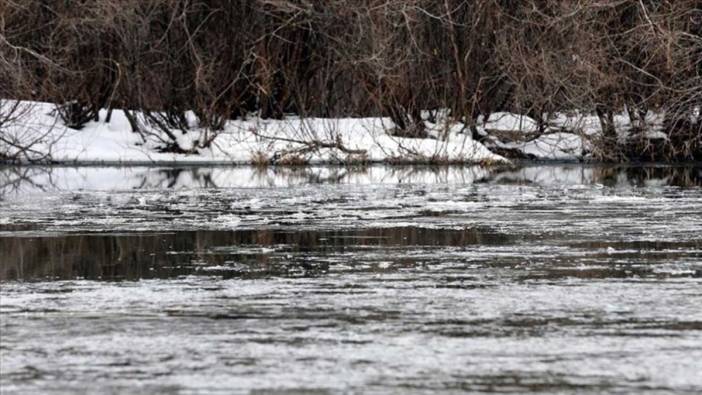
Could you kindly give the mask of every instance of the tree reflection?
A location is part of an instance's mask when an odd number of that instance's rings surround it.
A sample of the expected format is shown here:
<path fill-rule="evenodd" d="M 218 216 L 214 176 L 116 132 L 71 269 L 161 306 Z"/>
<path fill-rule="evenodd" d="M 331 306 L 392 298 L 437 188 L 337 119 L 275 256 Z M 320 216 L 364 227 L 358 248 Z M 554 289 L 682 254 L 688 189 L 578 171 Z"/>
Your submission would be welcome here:
<path fill-rule="evenodd" d="M 321 230 L 287 231 L 265 229 L 261 230 L 175 232 L 165 233 L 48 235 L 0 238 L 0 280 L 72 279 L 79 278 L 111 280 L 153 278 L 168 278 L 192 274 L 219 275 L 226 277 L 307 276 L 322 275 L 328 271 L 331 256 L 369 247 L 444 246 L 462 246 L 480 244 L 499 244 L 508 242 L 508 236 L 486 229 L 473 228 L 459 229 L 440 229 L 408 227 L 346 230 Z"/>

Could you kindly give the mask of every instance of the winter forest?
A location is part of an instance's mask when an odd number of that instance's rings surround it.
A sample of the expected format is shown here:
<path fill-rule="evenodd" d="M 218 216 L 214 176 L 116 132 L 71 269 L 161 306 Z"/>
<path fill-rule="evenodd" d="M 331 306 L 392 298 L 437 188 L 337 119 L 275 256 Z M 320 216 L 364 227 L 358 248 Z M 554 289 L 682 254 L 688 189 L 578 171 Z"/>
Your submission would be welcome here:
<path fill-rule="evenodd" d="M 252 394 L 478 394 L 649 395 L 702 393 L 702 0 L 0 0 L 0 394 L 5 395 L 144 394 L 193 395 Z"/>
<path fill-rule="evenodd" d="M 400 161 L 403 156 L 438 161 L 473 157 L 424 152 L 413 140 L 434 140 L 432 147 L 460 136 L 502 158 L 553 158 L 547 151 L 523 149 L 533 142 L 551 142 L 563 158 L 611 161 L 680 161 L 702 159 L 702 2 L 695 0 L 470 0 L 154 0 L 36 1 L 2 0 L 0 12 L 0 158 L 11 162 L 51 158 L 61 140 L 70 141 L 74 131 L 118 121 L 136 143 L 154 152 L 198 156 L 238 125 L 237 140 L 222 144 L 229 152 L 248 149 L 236 142 L 267 139 L 278 143 L 276 155 L 267 155 L 267 145 L 257 145 L 245 158 L 253 162 L 305 162 L 308 153 L 328 149 L 351 161 L 377 158 L 360 145 L 358 134 L 373 128 L 382 130 L 378 145 L 409 146 L 381 158 Z M 320 120 L 347 120 L 341 132 Z M 381 124 L 361 125 L 355 120 L 379 119 Z"/>

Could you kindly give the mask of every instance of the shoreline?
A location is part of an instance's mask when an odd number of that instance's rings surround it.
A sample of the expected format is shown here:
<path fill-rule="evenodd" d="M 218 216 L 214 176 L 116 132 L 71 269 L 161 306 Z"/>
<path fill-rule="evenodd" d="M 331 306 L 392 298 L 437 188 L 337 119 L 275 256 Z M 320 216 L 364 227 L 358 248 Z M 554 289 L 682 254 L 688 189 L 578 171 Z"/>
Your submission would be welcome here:
<path fill-rule="evenodd" d="M 318 167 L 337 168 L 392 167 L 458 168 L 463 167 L 506 168 L 542 166 L 571 166 L 594 167 L 604 166 L 622 168 L 636 168 L 640 167 L 663 168 L 690 167 L 702 167 L 702 161 L 656 162 L 649 161 L 629 162 L 611 162 L 595 160 L 541 159 L 531 160 L 513 160 L 491 164 L 471 162 L 433 162 L 408 160 L 404 161 L 366 161 L 360 162 L 316 161 L 303 164 L 255 164 L 243 161 L 199 160 L 189 160 L 166 161 L 161 160 L 149 161 L 128 160 L 122 161 L 113 161 L 59 160 L 31 162 L 0 161 L 0 167 L 141 167 L 194 168 L 288 168 L 314 168 Z"/>

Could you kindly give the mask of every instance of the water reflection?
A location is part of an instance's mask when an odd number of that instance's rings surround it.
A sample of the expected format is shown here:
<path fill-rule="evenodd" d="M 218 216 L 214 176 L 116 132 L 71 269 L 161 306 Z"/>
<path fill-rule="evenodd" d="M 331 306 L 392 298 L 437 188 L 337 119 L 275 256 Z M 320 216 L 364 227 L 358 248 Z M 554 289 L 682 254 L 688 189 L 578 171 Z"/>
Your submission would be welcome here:
<path fill-rule="evenodd" d="M 194 274 L 221 275 L 225 277 L 316 276 L 328 272 L 330 262 L 328 254 L 359 254 L 372 249 L 414 246 L 462 246 L 480 244 L 502 244 L 510 240 L 508 236 L 486 229 L 471 228 L 461 229 L 440 229 L 408 227 L 343 230 L 320 230 L 292 231 L 272 230 L 202 231 L 163 233 L 36 235 L 0 237 L 0 280 L 72 279 L 79 278 L 111 280 L 116 279 L 166 278 Z M 350 263 L 358 257 L 348 256 L 345 263 Z"/>
<path fill-rule="evenodd" d="M 26 167 L 8 166 L 0 167 L 0 198 L 15 198 L 22 195 L 67 190 L 154 190 L 196 188 L 272 187 L 312 184 L 395 184 L 406 183 L 423 184 L 456 183 L 460 184 L 485 183 L 508 184 L 601 184 L 607 186 L 662 186 L 695 187 L 702 186 L 702 166 L 631 166 L 529 165 L 514 168 L 449 167 L 415 166 L 321 167 L 280 168 L 228 167 Z"/>
<path fill-rule="evenodd" d="M 513 170 L 499 171 L 479 180 L 480 182 L 498 184 L 530 185 L 534 184 L 543 185 L 572 185 L 577 184 L 588 185 L 597 184 L 609 187 L 624 187 L 667 186 L 687 188 L 693 188 L 702 186 L 702 167 L 693 165 L 685 166 L 663 166 L 605 165 L 580 166 L 576 165 L 538 165 L 536 166 L 526 166 Z"/>
<path fill-rule="evenodd" d="M 636 187 L 655 186 L 702 187 L 702 168 L 696 167 L 654 167 L 596 167 L 595 179 L 600 183 L 606 186 L 615 186 L 624 182 Z"/>
<path fill-rule="evenodd" d="M 574 242 L 560 234 L 546 240 L 528 235 L 503 233 L 487 227 L 455 229 L 410 226 L 379 228 L 297 230 L 267 229 L 224 231 L 191 231 L 108 234 L 104 233 L 69 234 L 41 234 L 27 226 L 15 227 L 14 233 L 4 225 L 6 237 L 0 237 L 0 281 L 37 281 L 75 279 L 110 280 L 166 279 L 192 275 L 214 276 L 226 279 L 317 277 L 334 272 L 358 273 L 371 272 L 383 273 L 407 271 L 411 273 L 432 267 L 435 274 L 446 272 L 441 288 L 462 288 L 475 286 L 475 272 L 493 276 L 503 270 L 513 281 L 556 280 L 567 278 L 596 279 L 702 277 L 702 270 L 697 263 L 702 257 L 702 240 L 672 241 L 618 241 Z"/>

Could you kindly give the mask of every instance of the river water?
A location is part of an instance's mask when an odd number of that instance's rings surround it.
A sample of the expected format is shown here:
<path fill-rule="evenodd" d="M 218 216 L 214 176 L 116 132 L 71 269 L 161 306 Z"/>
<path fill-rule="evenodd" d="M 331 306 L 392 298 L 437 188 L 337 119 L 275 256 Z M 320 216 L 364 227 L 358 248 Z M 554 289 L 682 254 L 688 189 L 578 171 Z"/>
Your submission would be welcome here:
<path fill-rule="evenodd" d="M 150 394 L 232 393 L 456 393 L 635 393 L 639 394 L 702 393 L 702 167 L 615 167 L 568 165 L 531 165 L 507 170 L 460 167 L 287 168 L 0 167 L 0 388 L 3 394 L 145 393 Z"/>

